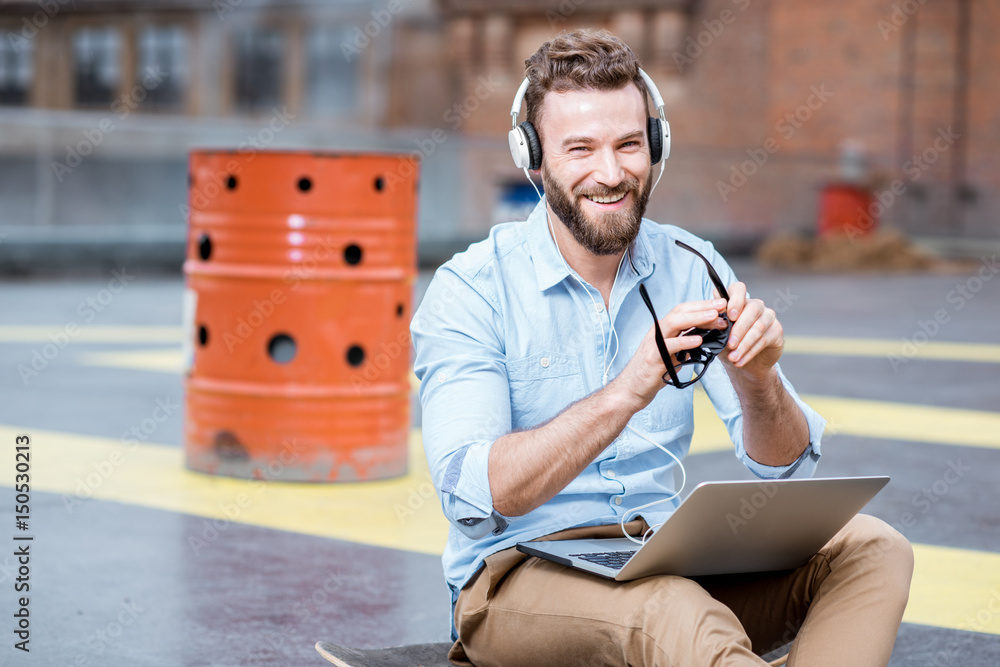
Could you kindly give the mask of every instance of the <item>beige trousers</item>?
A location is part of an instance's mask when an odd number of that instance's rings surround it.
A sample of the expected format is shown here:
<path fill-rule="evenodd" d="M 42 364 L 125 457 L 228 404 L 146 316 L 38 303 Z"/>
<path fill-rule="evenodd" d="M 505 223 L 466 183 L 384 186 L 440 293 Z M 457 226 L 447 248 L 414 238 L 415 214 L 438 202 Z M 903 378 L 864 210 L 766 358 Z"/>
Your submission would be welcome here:
<path fill-rule="evenodd" d="M 758 657 L 795 640 L 787 665 L 803 667 L 874 667 L 887 665 L 907 600 L 913 568 L 913 552 L 907 540 L 883 521 L 867 515 L 858 515 L 804 566 L 788 572 L 689 578 L 670 576 L 654 576 L 623 583 L 607 580 L 509 549 L 493 554 L 460 594 L 454 614 L 459 637 L 448 656 L 454 664 L 487 667 L 607 665 L 694 667 L 768 664 Z M 549 538 L 621 535 L 618 525 L 566 530 Z M 627 524 L 632 534 L 640 534 L 646 525 L 641 520 Z"/>

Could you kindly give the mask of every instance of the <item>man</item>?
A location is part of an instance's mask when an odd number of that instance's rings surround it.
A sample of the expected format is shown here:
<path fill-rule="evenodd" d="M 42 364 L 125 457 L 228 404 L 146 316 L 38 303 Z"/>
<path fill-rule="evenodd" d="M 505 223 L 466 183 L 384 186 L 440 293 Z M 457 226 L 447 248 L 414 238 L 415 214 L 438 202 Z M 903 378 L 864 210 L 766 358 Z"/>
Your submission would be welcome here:
<path fill-rule="evenodd" d="M 634 53 L 607 32 L 576 31 L 545 44 L 526 62 L 528 119 L 536 128 L 542 151 L 540 171 L 546 195 L 526 221 L 495 226 L 488 239 L 455 256 L 437 272 L 412 323 L 427 456 L 444 511 L 452 524 L 443 562 L 454 605 L 452 662 L 478 665 L 762 665 L 761 655 L 797 635 L 789 665 L 886 665 L 908 596 L 913 554 L 904 538 L 876 518 L 858 516 L 805 566 L 791 573 L 689 579 L 662 575 L 620 584 L 516 552 L 515 543 L 542 537 L 621 536 L 618 523 L 631 508 L 673 495 L 673 460 L 653 444 L 664 446 L 679 460 L 687 453 L 693 430 L 693 388 L 665 386 L 663 361 L 638 286 L 641 281 L 663 316 L 659 323 L 669 355 L 698 347 L 703 338 L 683 333 L 692 328 L 723 329 L 722 312 L 733 322 L 728 345 L 699 381 L 729 430 L 738 457 L 761 479 L 811 475 L 818 463 L 824 420 L 800 400 L 777 366 L 784 335 L 773 310 L 753 298 L 710 244 L 684 231 L 642 219 L 653 180 L 644 86 Z M 714 294 L 703 262 L 673 242 L 685 241 L 706 256 L 728 286 L 728 302 Z M 637 534 L 663 521 L 674 506 L 659 506 L 625 525 Z"/>

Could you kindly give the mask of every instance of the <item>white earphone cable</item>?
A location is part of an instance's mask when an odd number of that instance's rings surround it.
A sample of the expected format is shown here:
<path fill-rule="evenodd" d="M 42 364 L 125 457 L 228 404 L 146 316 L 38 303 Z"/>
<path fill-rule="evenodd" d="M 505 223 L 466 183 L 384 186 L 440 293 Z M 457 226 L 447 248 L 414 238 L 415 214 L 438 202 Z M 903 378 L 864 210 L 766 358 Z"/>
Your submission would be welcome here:
<path fill-rule="evenodd" d="M 679 496 L 686 484 L 686 471 L 681 460 L 665 447 L 645 435 L 627 423 L 625 428 L 630 430 L 638 436 L 663 451 L 676 462 L 680 469 L 682 477 L 681 484 L 677 491 L 668 496 L 629 510 L 622 515 L 620 525 L 623 535 L 634 543 L 642 545 L 655 530 L 664 524 L 652 525 L 644 534 L 640 540 L 628 534 L 625 528 L 628 517 L 642 510 L 664 502 L 668 502 Z M 587 294 L 594 307 L 594 312 L 598 312 L 596 300 L 581 279 L 577 277 L 568 264 L 560 249 L 550 214 L 546 204 L 546 217 L 558 254 L 562 260 L 569 274 L 577 281 Z M 619 340 L 615 326 L 609 310 L 608 317 L 611 328 L 605 349 L 605 359 L 607 359 L 613 337 L 616 343 L 614 356 L 603 368 L 602 386 L 606 386 L 609 371 L 620 349 Z M 625 250 L 620 261 L 611 291 L 612 295 L 624 260 L 629 250 Z M 525 173 L 542 202 L 542 195 L 525 168 Z M 602 340 L 604 337 L 604 321 L 601 317 Z"/>

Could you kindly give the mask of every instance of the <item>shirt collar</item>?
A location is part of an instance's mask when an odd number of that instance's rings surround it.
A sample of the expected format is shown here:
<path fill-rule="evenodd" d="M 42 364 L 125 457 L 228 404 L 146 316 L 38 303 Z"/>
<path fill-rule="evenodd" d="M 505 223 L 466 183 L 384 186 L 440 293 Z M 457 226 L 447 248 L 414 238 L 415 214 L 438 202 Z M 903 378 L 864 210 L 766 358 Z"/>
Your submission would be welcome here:
<path fill-rule="evenodd" d="M 546 201 L 544 195 L 527 219 L 527 237 L 539 291 L 544 291 L 566 279 L 571 275 L 568 265 L 560 255 L 549 229 L 547 215 Z M 655 267 L 651 245 L 649 241 L 646 227 L 651 222 L 644 218 L 638 235 L 631 247 L 632 256 L 631 260 L 639 274 L 638 279 L 642 280 L 651 275 Z M 627 274 L 632 273 L 627 259 L 623 269 Z"/>

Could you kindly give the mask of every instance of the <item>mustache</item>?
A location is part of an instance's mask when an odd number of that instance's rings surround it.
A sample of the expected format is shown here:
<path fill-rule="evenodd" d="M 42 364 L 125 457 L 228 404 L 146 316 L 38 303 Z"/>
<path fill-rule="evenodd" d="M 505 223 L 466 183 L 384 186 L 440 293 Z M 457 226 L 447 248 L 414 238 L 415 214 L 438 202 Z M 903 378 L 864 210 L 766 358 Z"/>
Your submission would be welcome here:
<path fill-rule="evenodd" d="M 596 197 L 613 197 L 626 194 L 631 191 L 639 189 L 640 182 L 637 178 L 630 176 L 614 187 L 600 186 L 579 187 L 574 190 L 574 195 L 579 196 Z"/>

